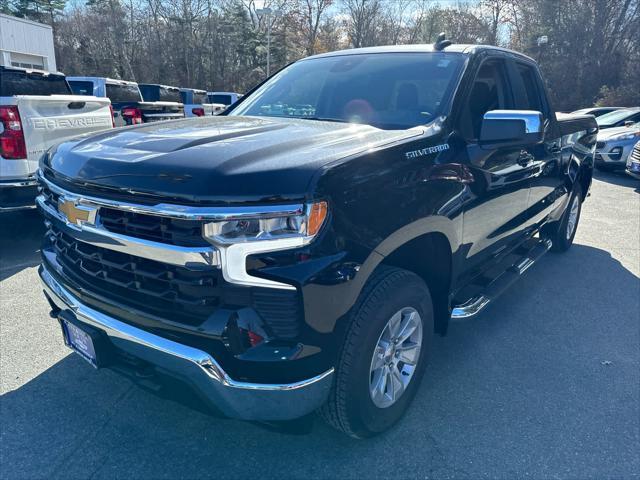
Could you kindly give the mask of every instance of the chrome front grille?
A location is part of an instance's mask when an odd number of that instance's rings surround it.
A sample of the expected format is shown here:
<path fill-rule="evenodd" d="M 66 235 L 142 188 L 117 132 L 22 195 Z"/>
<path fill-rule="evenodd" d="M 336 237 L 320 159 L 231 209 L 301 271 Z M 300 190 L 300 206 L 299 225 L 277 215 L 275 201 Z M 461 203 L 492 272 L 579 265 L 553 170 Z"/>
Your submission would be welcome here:
<path fill-rule="evenodd" d="M 202 221 L 175 219 L 124 211 L 103 207 L 99 210 L 99 218 L 102 225 L 107 231 L 172 245 L 192 247 L 209 245 L 202 235 Z"/>
<path fill-rule="evenodd" d="M 219 251 L 202 238 L 202 218 L 184 218 L 173 216 L 152 215 L 145 212 L 136 212 L 131 204 L 119 204 L 115 202 L 81 196 L 64 190 L 40 177 L 40 184 L 41 195 L 35 201 L 46 218 L 60 230 L 81 242 L 155 261 L 196 270 L 216 268 L 220 264 Z"/>
<path fill-rule="evenodd" d="M 64 233 L 48 222 L 47 239 L 56 261 L 62 269 L 62 273 L 79 288 L 99 297 L 116 300 L 117 302 L 157 316 L 165 316 L 167 311 L 171 311 L 175 321 L 196 325 L 206 319 L 220 303 L 220 270 L 197 271 L 142 258 L 81 242 Z"/>
<path fill-rule="evenodd" d="M 206 321 L 220 306 L 234 308 L 252 307 L 264 321 L 267 332 L 277 338 L 288 339 L 297 337 L 304 314 L 299 292 L 295 288 L 279 289 L 235 285 L 224 277 L 225 269 L 221 267 L 221 252 L 202 238 L 202 222 L 229 216 L 255 215 L 251 208 L 237 209 L 230 214 L 229 209 L 184 207 L 168 205 L 153 207 L 116 202 L 111 200 L 79 195 L 65 190 L 41 177 L 41 194 L 36 201 L 45 217 L 47 231 L 43 254 L 44 260 L 56 272 L 64 277 L 65 284 L 89 301 L 100 302 L 103 308 L 135 312 L 194 326 Z M 75 208 L 91 210 L 90 220 L 71 220 L 69 214 L 76 215 Z M 163 215 L 157 214 L 156 209 L 161 210 Z"/>
<path fill-rule="evenodd" d="M 631 160 L 636 162 L 640 162 L 640 141 L 636 143 L 635 147 L 634 147 L 630 156 Z"/>
<path fill-rule="evenodd" d="M 177 246 L 192 247 L 206 247 L 210 245 L 202 236 L 203 222 L 198 220 L 189 220 L 150 215 L 107 207 L 99 207 L 98 220 L 102 228 L 110 232 L 151 241 Z M 50 189 L 45 183 L 41 188 L 41 192 L 48 206 L 57 211 L 60 194 Z"/>

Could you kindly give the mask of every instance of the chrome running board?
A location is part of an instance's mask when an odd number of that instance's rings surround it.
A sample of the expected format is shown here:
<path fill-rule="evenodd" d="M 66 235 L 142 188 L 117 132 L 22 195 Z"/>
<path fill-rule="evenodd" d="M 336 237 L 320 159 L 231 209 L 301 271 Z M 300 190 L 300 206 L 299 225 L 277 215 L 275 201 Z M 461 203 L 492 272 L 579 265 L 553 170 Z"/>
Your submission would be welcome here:
<path fill-rule="evenodd" d="M 452 309 L 451 318 L 454 319 L 461 319 L 470 317 L 474 316 L 479 313 L 482 309 L 490 303 L 491 299 L 483 295 L 472 298 L 463 304 L 457 306 Z"/>
<path fill-rule="evenodd" d="M 541 239 L 523 256 L 509 267 L 501 274 L 483 287 L 482 292 L 477 294 L 466 300 L 452 307 L 451 315 L 451 319 L 466 319 L 477 315 L 488 305 L 505 291 L 517 280 L 549 250 L 552 246 L 552 241 L 549 239 Z"/>

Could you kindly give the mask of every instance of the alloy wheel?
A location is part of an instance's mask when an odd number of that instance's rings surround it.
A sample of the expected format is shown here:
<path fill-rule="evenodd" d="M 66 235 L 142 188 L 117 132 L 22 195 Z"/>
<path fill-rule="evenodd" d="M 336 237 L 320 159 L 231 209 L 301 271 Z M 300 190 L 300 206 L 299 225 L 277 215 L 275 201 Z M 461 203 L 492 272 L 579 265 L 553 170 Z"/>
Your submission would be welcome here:
<path fill-rule="evenodd" d="M 397 312 L 389 319 L 382 332 L 375 347 L 371 363 L 369 388 L 372 401 L 378 408 L 386 408 L 396 403 L 406 390 L 415 372 L 420 355 L 423 334 L 422 329 L 422 320 L 418 311 L 411 307 L 405 307 Z"/>

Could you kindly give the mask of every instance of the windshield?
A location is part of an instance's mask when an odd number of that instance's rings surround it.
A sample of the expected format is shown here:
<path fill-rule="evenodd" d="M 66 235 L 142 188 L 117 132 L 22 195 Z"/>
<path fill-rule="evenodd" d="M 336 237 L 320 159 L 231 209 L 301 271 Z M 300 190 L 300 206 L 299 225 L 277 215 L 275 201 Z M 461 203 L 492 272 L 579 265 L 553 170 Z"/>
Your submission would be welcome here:
<path fill-rule="evenodd" d="M 182 103 L 186 104 L 188 103 L 200 105 L 208 103 L 208 99 L 207 95 L 205 91 L 191 91 L 192 102 L 189 102 L 188 93 L 187 91 L 180 91 L 181 101 Z"/>
<path fill-rule="evenodd" d="M 142 101 L 140 90 L 136 84 L 112 84 L 106 83 L 106 94 L 112 103 L 138 102 Z"/>
<path fill-rule="evenodd" d="M 164 102 L 176 102 L 181 103 L 182 101 L 179 89 L 174 87 L 168 87 L 150 84 L 138 84 L 144 101 L 151 102 L 163 101 Z"/>
<path fill-rule="evenodd" d="M 230 105 L 231 103 L 231 95 L 225 94 L 211 94 L 210 93 L 209 98 L 210 103 L 216 103 L 226 105 Z"/>
<path fill-rule="evenodd" d="M 94 87 L 93 82 L 89 81 L 68 80 L 68 83 L 73 93 L 77 95 L 92 96 L 94 92 Z"/>
<path fill-rule="evenodd" d="M 203 92 L 194 92 L 193 95 L 193 100 L 194 104 L 202 104 L 209 103 L 208 98 L 206 92 L 202 91 Z"/>
<path fill-rule="evenodd" d="M 169 102 L 176 102 L 181 103 L 181 98 L 180 93 L 178 89 L 174 87 L 160 87 L 159 92 L 159 100 Z"/>
<path fill-rule="evenodd" d="M 428 123 L 441 113 L 456 84 L 465 56 L 454 53 L 380 53 L 323 57 L 300 61 L 283 70 L 261 87 L 229 114 L 236 115 L 295 117 L 369 124 L 384 129 L 405 129 Z"/>
<path fill-rule="evenodd" d="M 72 93 L 63 75 L 45 74 L 35 72 L 31 72 L 6 70 L 0 70 L 0 96 L 27 95 L 68 95 Z"/>
<path fill-rule="evenodd" d="M 622 121 L 634 113 L 634 110 L 618 110 L 606 114 L 596 118 L 596 120 L 599 126 L 610 126 Z"/>

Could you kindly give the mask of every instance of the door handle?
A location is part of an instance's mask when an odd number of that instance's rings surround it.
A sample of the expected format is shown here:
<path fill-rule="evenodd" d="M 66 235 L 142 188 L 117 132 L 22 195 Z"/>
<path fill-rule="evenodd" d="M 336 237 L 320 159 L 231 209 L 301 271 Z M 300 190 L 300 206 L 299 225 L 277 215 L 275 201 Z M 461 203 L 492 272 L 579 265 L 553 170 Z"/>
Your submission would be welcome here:
<path fill-rule="evenodd" d="M 561 153 L 561 148 L 556 144 L 552 144 L 549 149 L 549 153 L 554 154 Z"/>
<path fill-rule="evenodd" d="M 528 152 L 525 150 L 521 150 L 519 154 L 519 156 L 517 160 L 517 163 L 522 166 L 526 166 L 534 159 L 533 155 Z"/>

